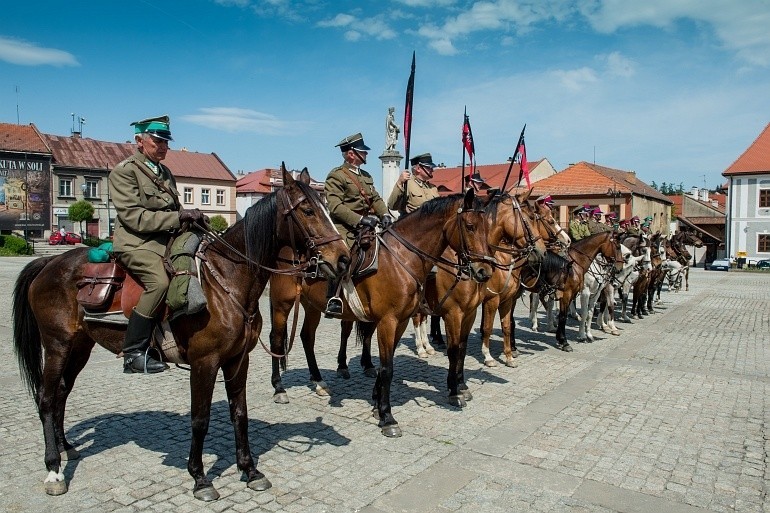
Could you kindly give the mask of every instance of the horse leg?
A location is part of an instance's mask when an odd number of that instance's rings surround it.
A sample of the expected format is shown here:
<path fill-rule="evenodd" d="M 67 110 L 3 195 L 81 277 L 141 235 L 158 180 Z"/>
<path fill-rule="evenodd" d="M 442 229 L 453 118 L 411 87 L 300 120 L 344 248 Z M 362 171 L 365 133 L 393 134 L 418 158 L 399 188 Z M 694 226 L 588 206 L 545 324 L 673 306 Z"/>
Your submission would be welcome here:
<path fill-rule="evenodd" d="M 38 407 L 39 417 L 42 422 L 45 445 L 44 460 L 48 474 L 44 481 L 45 493 L 55 496 L 65 494 L 68 490 L 68 486 L 61 468 L 61 452 L 60 447 L 64 446 L 63 416 L 65 408 L 58 403 L 60 398 L 60 387 L 63 383 L 62 368 L 68 352 L 46 351 L 45 356 L 41 385 L 35 398 Z M 67 342 L 55 341 L 57 345 L 67 346 Z"/>
<path fill-rule="evenodd" d="M 375 382 L 372 396 L 375 404 L 373 413 L 379 418 L 379 426 L 383 435 L 387 437 L 402 437 L 402 432 L 392 413 L 390 398 L 390 392 L 393 376 L 393 368 L 395 349 L 399 339 L 406 327 L 408 319 L 398 322 L 390 316 L 380 320 L 379 324 L 369 323 L 359 323 L 359 338 L 370 339 L 377 328 L 380 365 Z"/>
<path fill-rule="evenodd" d="M 274 354 L 285 355 L 280 358 L 276 357 L 271 357 L 272 363 L 271 383 L 274 389 L 273 401 L 278 404 L 285 404 L 289 403 L 289 397 L 282 383 L 281 372 L 286 369 L 286 364 L 287 360 L 285 356 L 287 337 L 286 333 L 288 312 L 278 307 L 275 302 L 270 300 L 271 320 L 271 330 L 269 335 L 270 345 L 270 351 Z"/>
<path fill-rule="evenodd" d="M 59 442 L 58 448 L 62 460 L 75 460 L 79 458 L 81 454 L 66 440 L 64 429 L 64 420 L 66 407 L 66 403 L 74 385 L 76 378 L 83 369 L 89 360 L 95 342 L 89 339 L 89 345 L 78 344 L 77 350 L 71 351 L 63 374 L 63 378 L 57 401 L 58 406 L 57 419 L 57 438 Z"/>
<path fill-rule="evenodd" d="M 429 355 L 434 355 L 436 351 L 434 347 L 431 345 L 429 337 L 429 316 L 422 314 L 420 316 L 420 322 L 418 327 L 423 344 L 425 352 Z"/>
<path fill-rule="evenodd" d="M 684 278 L 685 284 L 685 291 L 689 291 L 689 266 L 685 268 Z"/>
<path fill-rule="evenodd" d="M 588 306 L 590 293 L 585 286 L 581 289 L 580 297 L 581 301 L 581 306 L 579 318 L 579 331 L 576 340 L 580 342 L 586 340 L 586 325 L 591 322 L 591 319 Z"/>
<path fill-rule="evenodd" d="M 549 294 L 546 296 L 541 296 L 540 299 L 546 311 L 546 331 L 551 332 L 555 332 L 557 328 L 557 317 L 554 313 L 554 301 L 555 297 L 554 294 Z"/>
<path fill-rule="evenodd" d="M 569 308 L 572 301 L 572 294 L 568 294 L 565 290 L 565 292 L 560 299 L 558 319 L 556 332 L 557 348 L 566 352 L 570 352 L 573 350 L 566 338 L 566 322 Z"/>
<path fill-rule="evenodd" d="M 476 308 L 469 312 L 463 312 L 458 350 L 457 371 L 457 388 L 459 393 L 465 401 L 471 401 L 473 397 L 465 381 L 464 372 L 464 363 L 467 352 L 467 347 L 469 335 L 472 330 L 476 316 Z"/>
<path fill-rule="evenodd" d="M 350 374 L 347 359 L 346 351 L 347 347 L 347 343 L 353 327 L 353 322 L 347 321 L 342 321 L 341 326 L 340 347 L 338 352 L 337 361 L 338 362 L 337 375 L 345 379 L 350 379 Z"/>
<path fill-rule="evenodd" d="M 230 412 L 231 421 L 234 428 L 236 451 L 236 458 L 237 468 L 245 474 L 248 488 L 257 491 L 263 491 L 269 489 L 272 485 L 265 475 L 258 471 L 251 452 L 248 435 L 248 414 L 246 396 L 246 382 L 248 371 L 248 353 L 242 360 L 239 355 L 223 366 L 223 374 Z M 207 493 L 200 499 L 206 500 Z"/>
<path fill-rule="evenodd" d="M 447 386 L 449 393 L 448 402 L 453 406 L 462 408 L 466 406 L 467 404 L 463 394 L 459 388 L 459 383 L 462 375 L 462 371 L 460 361 L 460 337 L 462 318 L 462 313 L 456 307 L 444 314 L 444 322 L 446 333 L 447 351 L 447 355 L 449 363 L 447 378 Z"/>
<path fill-rule="evenodd" d="M 529 318 L 532 331 L 539 332 L 539 325 L 538 320 L 537 311 L 539 304 L 539 296 L 537 292 L 533 291 L 529 293 L 530 302 L 529 300 Z"/>
<path fill-rule="evenodd" d="M 482 353 L 484 357 L 484 365 L 490 367 L 494 367 L 498 365 L 496 361 L 491 355 L 489 347 L 491 334 L 493 327 L 494 320 L 499 304 L 499 296 L 495 296 L 481 303 L 482 305 L 481 333 L 482 341 Z"/>
<path fill-rule="evenodd" d="M 321 310 L 309 305 L 305 308 L 305 315 L 300 335 L 310 374 L 310 379 L 314 386 L 314 390 L 318 396 L 327 397 L 331 395 L 331 390 L 322 377 L 316 358 L 314 349 L 315 343 L 316 333 L 321 317 Z"/>
<path fill-rule="evenodd" d="M 371 378 L 377 378 L 377 371 L 372 360 L 371 343 L 372 334 L 377 326 L 373 323 L 365 323 L 359 322 L 358 325 L 367 324 L 371 325 L 371 333 L 362 339 L 362 353 L 360 359 L 360 364 L 364 372 L 364 375 Z M 404 322 L 404 327 L 401 333 L 405 330 L 408 320 Z M 365 331 L 368 333 L 369 328 Z"/>
<path fill-rule="evenodd" d="M 430 344 L 428 339 L 427 324 L 427 316 L 417 313 L 412 318 L 413 326 L 414 330 L 415 344 L 418 356 L 421 358 L 426 358 L 430 355 L 435 354 L 435 349 Z"/>
<path fill-rule="evenodd" d="M 520 355 L 515 345 L 515 321 L 513 317 L 517 297 L 513 296 L 502 302 L 498 310 L 501 321 L 501 327 L 503 335 L 503 352 L 505 356 L 505 366 L 513 368 L 518 366 L 514 359 Z"/>
<path fill-rule="evenodd" d="M 445 346 L 446 344 L 442 336 L 441 329 L 441 316 L 437 315 L 430 315 L 431 323 L 430 337 L 433 343 L 437 347 Z"/>
<path fill-rule="evenodd" d="M 219 494 L 211 482 L 206 477 L 202 460 L 202 454 L 206 435 L 209 427 L 213 390 L 218 370 L 218 366 L 213 356 L 206 359 L 201 359 L 191 362 L 190 377 L 191 401 L 191 419 L 192 433 L 190 449 L 188 460 L 188 471 L 194 480 L 193 494 L 195 498 L 204 501 L 211 501 L 219 498 Z M 246 357 L 245 362 L 247 366 L 248 361 Z"/>

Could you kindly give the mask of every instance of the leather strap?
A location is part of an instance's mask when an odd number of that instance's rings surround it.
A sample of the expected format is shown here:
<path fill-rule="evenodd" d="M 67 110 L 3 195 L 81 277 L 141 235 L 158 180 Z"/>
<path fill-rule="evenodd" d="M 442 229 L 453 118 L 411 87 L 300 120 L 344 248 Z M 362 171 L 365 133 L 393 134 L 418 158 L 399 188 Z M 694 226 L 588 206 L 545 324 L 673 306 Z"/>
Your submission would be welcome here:
<path fill-rule="evenodd" d="M 350 178 L 361 194 L 363 198 L 369 207 L 369 213 L 372 214 L 376 213 L 373 207 L 373 203 L 369 197 L 365 192 L 358 179 L 356 178 L 355 174 L 351 172 L 347 169 L 343 167 L 343 170 L 348 176 Z"/>

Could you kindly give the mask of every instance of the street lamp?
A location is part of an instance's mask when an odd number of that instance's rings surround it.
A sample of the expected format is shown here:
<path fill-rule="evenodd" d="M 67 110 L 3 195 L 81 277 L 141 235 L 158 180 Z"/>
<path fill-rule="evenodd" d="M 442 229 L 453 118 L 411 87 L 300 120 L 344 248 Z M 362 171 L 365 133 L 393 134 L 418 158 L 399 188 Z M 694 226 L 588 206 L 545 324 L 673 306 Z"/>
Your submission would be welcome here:
<path fill-rule="evenodd" d="M 619 212 L 615 212 L 616 211 L 616 199 L 622 195 L 622 193 L 621 192 L 617 190 L 617 186 L 613 181 L 613 186 L 607 190 L 607 195 L 612 197 L 613 199 L 613 211 L 617 214 L 620 219 L 620 217 Z"/>
<path fill-rule="evenodd" d="M 86 197 L 86 193 L 88 189 L 88 185 L 84 182 L 80 187 L 83 194 L 83 198 L 85 201 Z M 81 227 L 81 241 L 85 241 L 85 238 L 83 229 L 82 220 L 80 221 Z"/>

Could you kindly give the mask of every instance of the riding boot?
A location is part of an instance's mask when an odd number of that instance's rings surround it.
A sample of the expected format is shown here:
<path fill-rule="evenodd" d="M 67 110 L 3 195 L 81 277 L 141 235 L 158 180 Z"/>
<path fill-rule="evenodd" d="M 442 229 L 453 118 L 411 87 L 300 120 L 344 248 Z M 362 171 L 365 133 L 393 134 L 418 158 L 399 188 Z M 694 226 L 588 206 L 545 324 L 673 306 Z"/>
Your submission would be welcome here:
<path fill-rule="evenodd" d="M 342 299 L 338 296 L 339 282 L 339 278 L 337 279 L 327 279 L 327 304 L 324 312 L 325 318 L 342 318 L 343 306 Z"/>
<path fill-rule="evenodd" d="M 134 310 L 133 310 L 129 320 L 123 345 L 124 363 L 124 373 L 156 373 L 161 372 L 169 368 L 165 363 L 157 360 L 149 355 L 150 344 L 155 321 L 153 318 L 146 317 Z"/>
<path fill-rule="evenodd" d="M 432 344 L 436 346 L 444 346 L 446 345 L 441 332 L 441 316 L 431 315 L 431 327 L 430 336 Z"/>

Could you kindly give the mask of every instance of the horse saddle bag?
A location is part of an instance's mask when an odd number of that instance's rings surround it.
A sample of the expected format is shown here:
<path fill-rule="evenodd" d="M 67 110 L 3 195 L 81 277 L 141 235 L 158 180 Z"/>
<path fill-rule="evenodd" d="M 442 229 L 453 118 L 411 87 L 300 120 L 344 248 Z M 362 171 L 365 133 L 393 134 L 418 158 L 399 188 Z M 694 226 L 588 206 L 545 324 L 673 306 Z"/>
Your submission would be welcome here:
<path fill-rule="evenodd" d="M 104 263 L 88 263 L 84 264 L 82 277 L 77 284 L 78 289 L 77 300 L 86 310 L 101 310 L 110 306 L 116 291 L 122 288 L 126 276 L 126 272 L 120 265 L 115 262 L 108 262 Z"/>
<path fill-rule="evenodd" d="M 350 250 L 352 258 L 351 266 L 350 267 L 352 276 L 357 278 L 362 277 L 374 272 L 378 269 L 378 263 L 379 239 L 375 230 L 368 228 L 364 228 L 358 232 L 356 240 Z"/>

